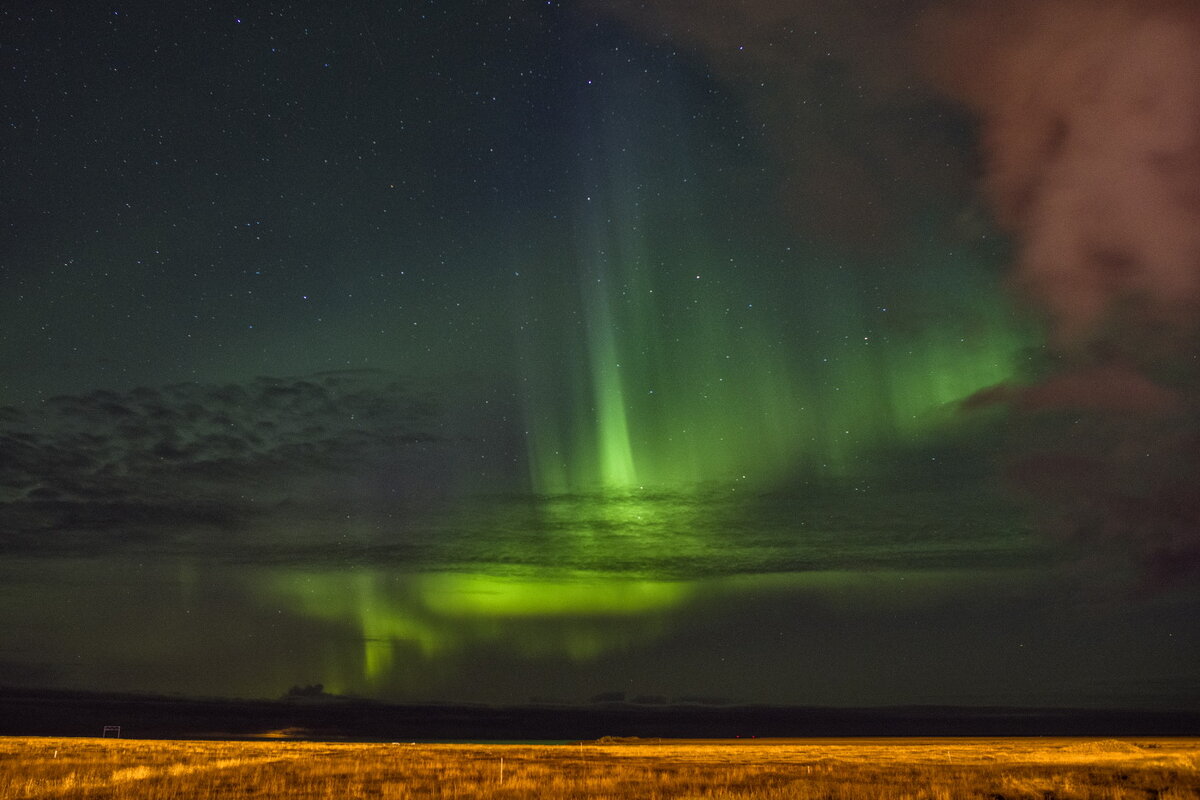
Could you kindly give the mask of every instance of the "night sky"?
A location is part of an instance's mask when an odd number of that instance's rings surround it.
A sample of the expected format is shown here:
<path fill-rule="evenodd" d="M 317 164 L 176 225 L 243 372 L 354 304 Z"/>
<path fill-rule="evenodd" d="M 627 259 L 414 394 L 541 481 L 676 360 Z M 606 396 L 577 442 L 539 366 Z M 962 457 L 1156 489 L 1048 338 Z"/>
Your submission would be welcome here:
<path fill-rule="evenodd" d="M 1193 1 L 1081 0 L 986 2 L 705 0 L 558 2 L 15 2 L 0 16 L 0 685 L 263 698 L 320 682 L 327 692 L 399 701 L 582 702 L 608 692 L 641 699 L 863 706 L 921 703 L 1196 708 L 1200 696 L 1200 10 Z"/>

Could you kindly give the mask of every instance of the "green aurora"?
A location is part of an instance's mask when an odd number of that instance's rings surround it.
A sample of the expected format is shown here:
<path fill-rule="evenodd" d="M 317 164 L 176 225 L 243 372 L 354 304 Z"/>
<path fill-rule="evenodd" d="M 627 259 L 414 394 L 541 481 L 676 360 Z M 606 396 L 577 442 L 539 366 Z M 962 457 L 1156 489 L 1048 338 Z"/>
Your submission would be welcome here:
<path fill-rule="evenodd" d="M 695 272 L 695 284 L 674 297 L 670 286 L 655 286 L 649 256 L 604 267 L 585 279 L 580 304 L 567 315 L 584 323 L 566 325 L 563 334 L 527 346 L 526 373 L 526 420 L 531 482 L 534 492 L 621 491 L 735 481 L 762 487 L 798 471 L 845 478 L 861 472 L 872 451 L 918 442 L 954 424 L 958 405 L 977 391 L 1012 378 L 1020 372 L 1033 339 L 1030 329 L 1009 313 L 996 295 L 976 295 L 968 309 L 969 318 L 911 332 L 891 327 L 887 308 L 855 309 L 835 286 L 815 306 L 838 309 L 825 319 L 788 320 L 737 301 L 710 268 L 715 259 L 689 258 L 675 273 Z M 828 349 L 796 355 L 781 346 L 799 328 Z"/>

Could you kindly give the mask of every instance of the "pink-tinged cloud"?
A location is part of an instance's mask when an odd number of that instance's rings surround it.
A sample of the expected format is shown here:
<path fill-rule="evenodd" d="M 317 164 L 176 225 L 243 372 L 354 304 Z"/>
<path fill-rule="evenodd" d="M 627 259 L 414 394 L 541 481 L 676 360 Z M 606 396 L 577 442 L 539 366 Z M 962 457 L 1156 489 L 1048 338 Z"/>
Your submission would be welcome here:
<path fill-rule="evenodd" d="M 1026 412 L 1068 410 L 1138 415 L 1146 414 L 1161 415 L 1176 413 L 1183 409 L 1184 401 L 1179 392 L 1155 382 L 1131 365 L 1113 362 L 1094 365 L 1056 373 L 1035 384 L 1024 386 L 1006 383 L 988 387 L 975 393 L 963 401 L 962 408 L 967 411 L 999 405 L 1004 405 Z"/>
<path fill-rule="evenodd" d="M 1069 409 L 1136 414 L 1169 413 L 1180 409 L 1183 403 L 1177 393 L 1154 382 L 1132 367 L 1123 364 L 1109 363 L 1054 375 L 1042 382 L 1021 391 L 1016 399 L 1017 406 L 1026 410 Z"/>
<path fill-rule="evenodd" d="M 1134 0 L 1028 0 L 945 4 L 926 16 L 927 58 L 939 83 L 979 113 L 986 166 L 985 189 L 997 218 L 1019 238 L 1020 254 L 1012 276 L 1016 287 L 1045 312 L 1054 342 L 1068 346 L 1095 337 L 1112 323 L 1194 330 L 1200 308 L 1200 10 L 1195 3 Z"/>

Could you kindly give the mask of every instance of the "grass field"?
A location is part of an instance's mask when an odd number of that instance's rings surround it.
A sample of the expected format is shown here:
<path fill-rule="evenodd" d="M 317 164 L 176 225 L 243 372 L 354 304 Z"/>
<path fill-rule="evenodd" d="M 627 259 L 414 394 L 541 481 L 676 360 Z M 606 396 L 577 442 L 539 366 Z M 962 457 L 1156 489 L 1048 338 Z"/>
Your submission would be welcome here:
<path fill-rule="evenodd" d="M 613 800 L 641 798 L 802 799 L 965 798 L 1055 800 L 1127 798 L 1131 800 L 1200 798 L 1200 739 L 870 739 L 701 741 L 647 740 L 554 745 L 352 744 L 275 741 L 248 742 L 41 738 L 0 738 L 0 798 L 189 798 L 194 799 L 273 797 L 339 800 L 351 798 L 591 798 Z"/>

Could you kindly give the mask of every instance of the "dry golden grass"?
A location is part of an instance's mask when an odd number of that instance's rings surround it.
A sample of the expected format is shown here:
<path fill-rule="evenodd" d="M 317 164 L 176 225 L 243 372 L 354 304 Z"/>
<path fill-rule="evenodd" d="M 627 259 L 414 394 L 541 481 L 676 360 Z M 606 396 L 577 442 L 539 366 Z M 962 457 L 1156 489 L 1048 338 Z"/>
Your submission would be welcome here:
<path fill-rule="evenodd" d="M 963 798 L 1054 800 L 1180 800 L 1200 797 L 1200 739 L 870 739 L 630 742 L 572 745 L 442 745 L 179 741 L 42 738 L 0 738 L 0 798 L 111 799 L 287 797 L 307 800 L 465 798 L 593 798 L 597 800 L 684 798 L 795 800 L 955 800 Z"/>

